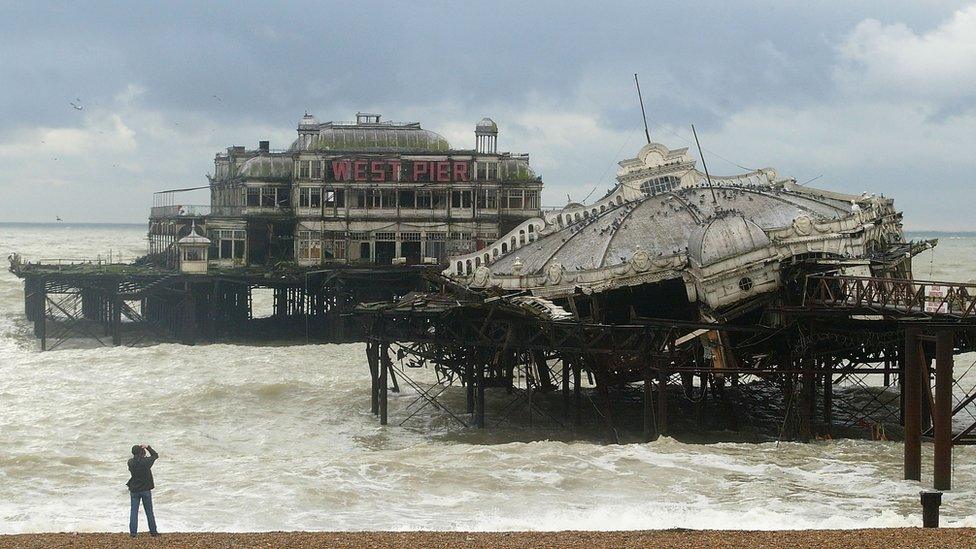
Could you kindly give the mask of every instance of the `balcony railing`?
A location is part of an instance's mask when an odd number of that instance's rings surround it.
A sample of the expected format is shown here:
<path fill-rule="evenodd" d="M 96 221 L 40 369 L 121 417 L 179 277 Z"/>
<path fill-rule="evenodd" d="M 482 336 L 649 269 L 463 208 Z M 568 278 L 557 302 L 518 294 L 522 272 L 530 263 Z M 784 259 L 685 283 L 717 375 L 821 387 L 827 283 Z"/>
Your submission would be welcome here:
<path fill-rule="evenodd" d="M 240 206 L 222 206 L 200 205 L 171 205 L 167 206 L 157 206 L 151 208 L 151 218 L 198 217 L 208 216 L 229 217 L 242 216 L 245 212 L 244 207 Z"/>

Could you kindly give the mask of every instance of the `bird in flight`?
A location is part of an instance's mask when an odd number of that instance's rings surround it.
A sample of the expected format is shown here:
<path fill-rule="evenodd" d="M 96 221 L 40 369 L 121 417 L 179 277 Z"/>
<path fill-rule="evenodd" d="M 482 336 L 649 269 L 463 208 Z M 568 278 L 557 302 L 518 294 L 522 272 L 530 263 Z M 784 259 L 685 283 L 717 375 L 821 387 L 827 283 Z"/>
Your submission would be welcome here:
<path fill-rule="evenodd" d="M 61 216 L 56 216 L 56 220 L 59 222 L 62 222 L 62 218 L 59 217 Z"/>
<path fill-rule="evenodd" d="M 81 105 L 81 100 L 77 98 L 75 102 L 69 102 L 69 103 L 74 109 L 79 110 L 79 111 L 84 109 L 84 105 Z"/>

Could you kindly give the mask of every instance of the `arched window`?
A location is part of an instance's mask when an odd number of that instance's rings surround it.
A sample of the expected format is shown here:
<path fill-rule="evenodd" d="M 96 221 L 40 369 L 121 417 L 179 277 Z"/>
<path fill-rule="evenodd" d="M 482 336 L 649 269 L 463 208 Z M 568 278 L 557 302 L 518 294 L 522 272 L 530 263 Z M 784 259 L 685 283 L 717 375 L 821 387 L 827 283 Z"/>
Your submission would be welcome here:
<path fill-rule="evenodd" d="M 508 247 L 506 243 L 502 243 L 501 246 L 501 253 L 503 253 L 503 254 L 508 252 Z"/>
<path fill-rule="evenodd" d="M 584 211 L 583 213 L 583 217 L 585 218 L 589 218 L 590 214 L 589 211 Z"/>
<path fill-rule="evenodd" d="M 597 216 L 597 211 L 595 207 L 592 211 L 592 214 L 594 217 Z"/>
<path fill-rule="evenodd" d="M 601 205 L 600 207 L 600 211 L 601 213 L 605 211 L 606 206 L 605 205 Z"/>
<path fill-rule="evenodd" d="M 621 205 L 623 202 L 622 196 L 618 195 L 616 198 L 616 201 L 618 205 Z"/>
<path fill-rule="evenodd" d="M 456 265 L 456 274 L 460 275 L 463 274 L 463 267 L 462 262 L 458 261 Z"/>
<path fill-rule="evenodd" d="M 520 246 L 525 244 L 526 243 L 525 234 L 520 232 L 519 241 Z"/>
<path fill-rule="evenodd" d="M 481 259 L 480 257 L 476 257 L 475 260 L 475 266 L 476 268 L 481 266 Z"/>
<path fill-rule="evenodd" d="M 581 219 L 581 215 L 578 212 L 574 214 L 574 217 L 577 222 L 578 221 Z"/>
<path fill-rule="evenodd" d="M 534 231 L 534 226 L 533 224 L 529 224 L 528 227 L 528 231 L 529 233 L 533 233 Z"/>
<path fill-rule="evenodd" d="M 468 261 L 467 259 L 465 263 L 466 267 L 466 274 L 471 274 L 472 268 L 472 263 L 470 259 Z"/>
<path fill-rule="evenodd" d="M 515 237 L 513 235 L 510 240 L 510 248 L 514 250 L 517 246 L 517 242 Z"/>
<path fill-rule="evenodd" d="M 490 255 L 487 253 L 485 253 L 483 257 L 484 257 L 484 264 L 487 265 L 490 261 Z"/>

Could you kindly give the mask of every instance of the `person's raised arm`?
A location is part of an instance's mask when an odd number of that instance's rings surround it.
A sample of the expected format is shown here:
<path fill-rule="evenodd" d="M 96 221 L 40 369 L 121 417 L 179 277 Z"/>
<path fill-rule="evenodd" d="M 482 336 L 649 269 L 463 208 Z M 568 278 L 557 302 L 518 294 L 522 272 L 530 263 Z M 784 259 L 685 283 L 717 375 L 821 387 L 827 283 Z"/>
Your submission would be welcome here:
<path fill-rule="evenodd" d="M 146 449 L 151 457 L 149 459 L 150 465 L 158 458 L 158 454 L 150 445 L 146 445 Z"/>

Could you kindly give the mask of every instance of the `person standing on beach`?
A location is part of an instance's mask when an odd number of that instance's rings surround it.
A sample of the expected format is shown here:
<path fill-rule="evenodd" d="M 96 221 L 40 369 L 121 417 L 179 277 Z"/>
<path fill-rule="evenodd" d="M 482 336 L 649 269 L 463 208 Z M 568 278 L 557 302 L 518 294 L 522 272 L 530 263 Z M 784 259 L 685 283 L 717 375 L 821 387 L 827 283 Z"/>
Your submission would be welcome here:
<path fill-rule="evenodd" d="M 131 502 L 129 528 L 131 538 L 137 536 L 137 522 L 140 500 L 142 503 L 147 517 L 150 536 L 158 536 L 152 504 L 152 496 L 151 492 L 154 488 L 154 483 L 151 468 L 158 457 L 158 453 L 150 445 L 134 445 L 131 450 L 134 456 L 127 461 L 130 478 L 126 484 L 129 489 Z M 147 450 L 149 454 L 148 459 L 146 455 Z"/>

